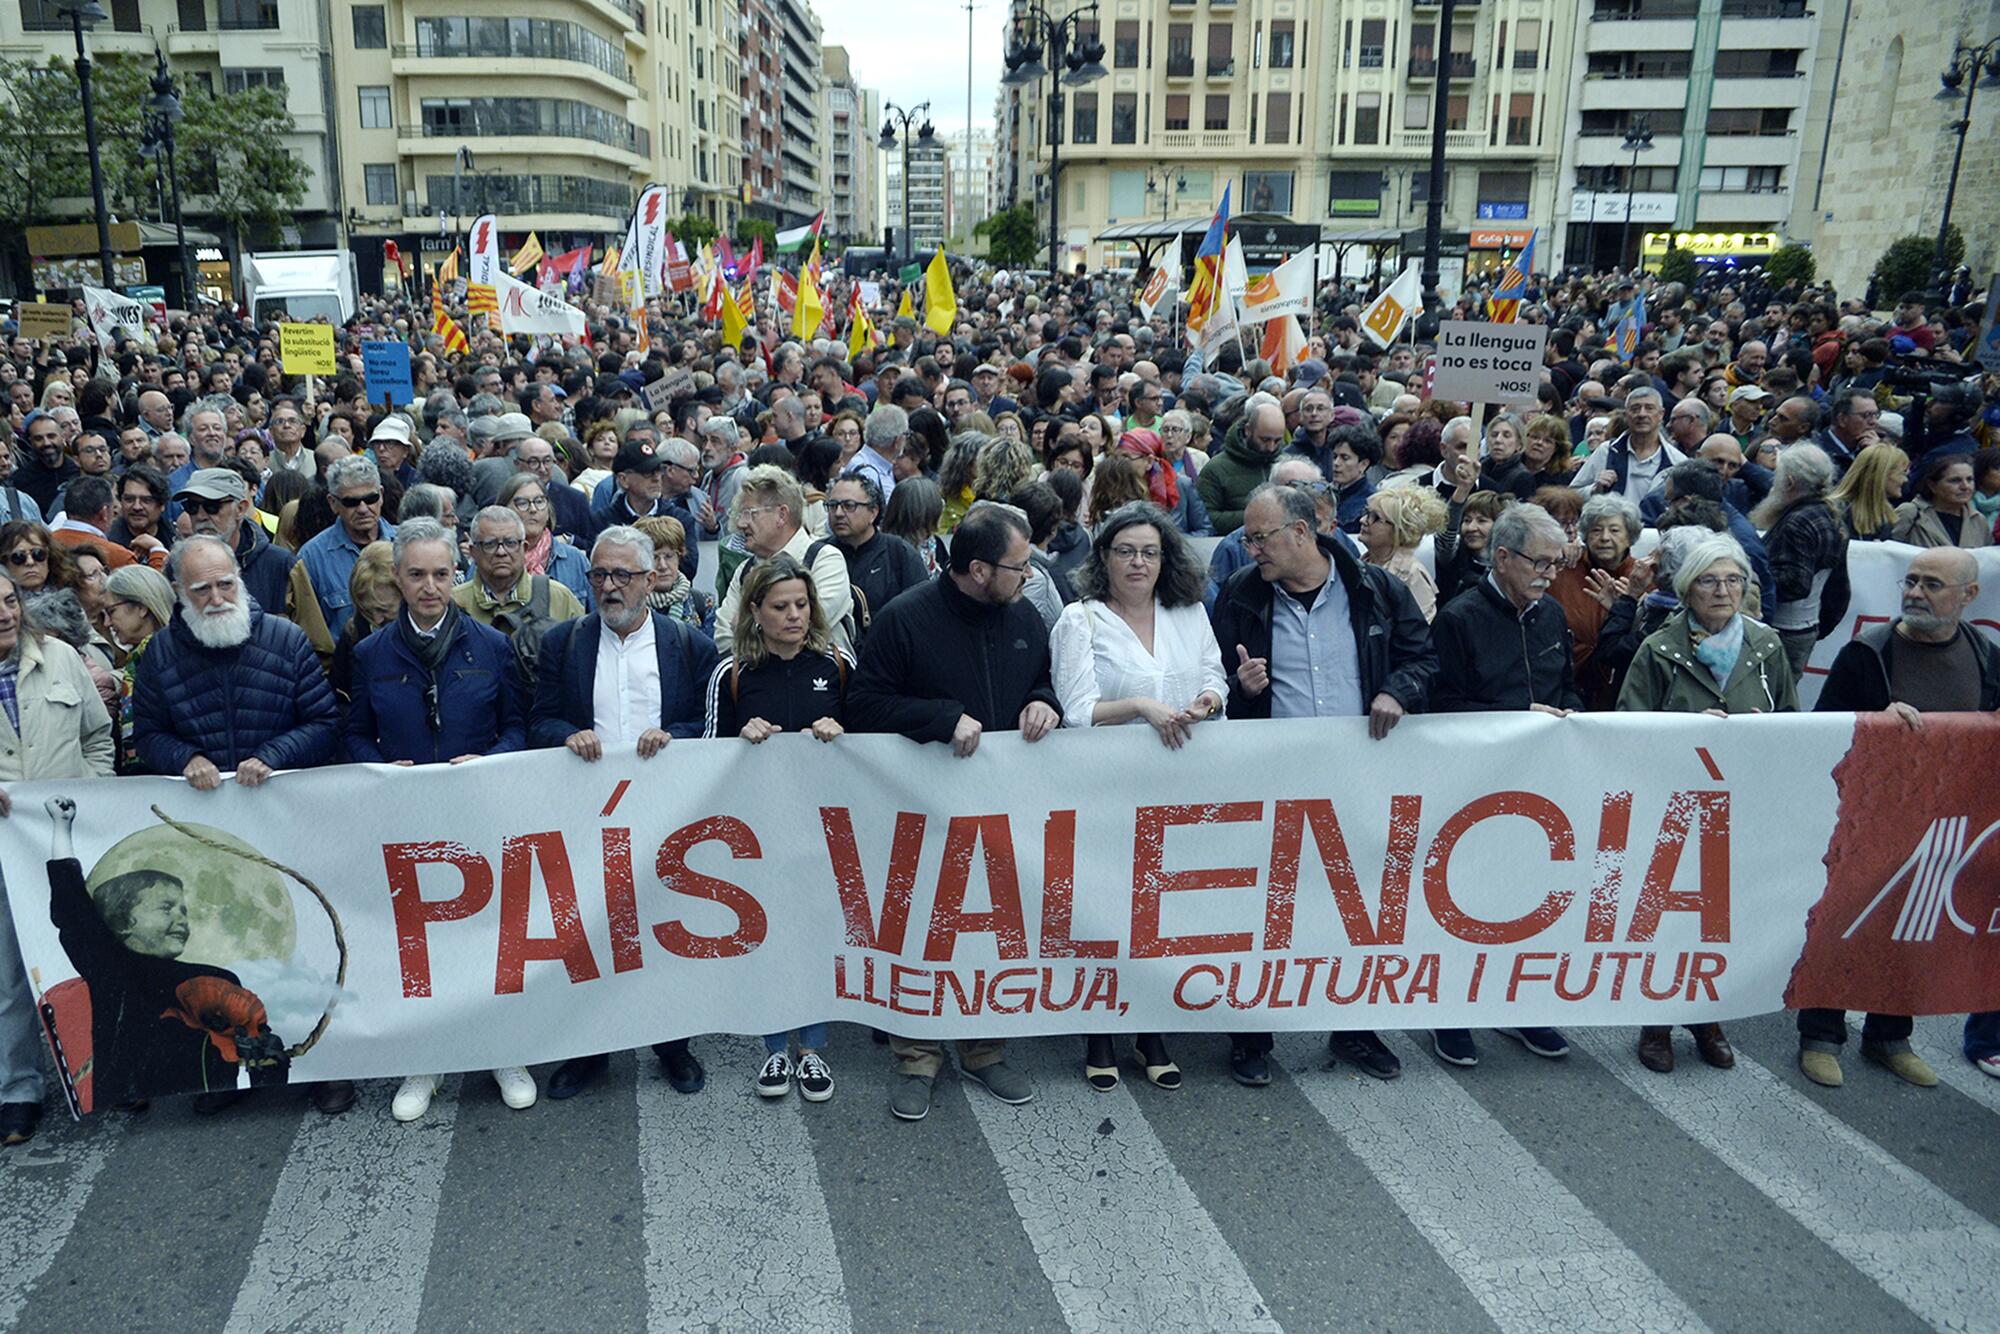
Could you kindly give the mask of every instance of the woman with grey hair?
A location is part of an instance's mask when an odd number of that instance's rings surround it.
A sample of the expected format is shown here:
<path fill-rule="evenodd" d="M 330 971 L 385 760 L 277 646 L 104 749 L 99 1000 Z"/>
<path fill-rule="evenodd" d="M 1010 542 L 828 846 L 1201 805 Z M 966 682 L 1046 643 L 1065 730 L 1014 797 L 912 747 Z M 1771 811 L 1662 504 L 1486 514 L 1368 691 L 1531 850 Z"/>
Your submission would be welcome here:
<path fill-rule="evenodd" d="M 1796 711 L 1795 681 L 1779 634 L 1744 615 L 1741 607 L 1751 576 L 1750 564 L 1739 543 L 1725 534 L 1704 534 L 1692 542 L 1678 562 L 1671 584 L 1683 606 L 1641 645 L 1616 700 L 1619 711 L 1704 713 L 1713 716 Z M 1670 1073 L 1675 1065 L 1669 1025 L 1642 1027 L 1637 1049 L 1640 1062 L 1657 1073 Z M 1703 1061 L 1725 1070 L 1734 1065 L 1734 1054 L 1718 1023 L 1688 1025 Z"/>
<path fill-rule="evenodd" d="M 1765 534 L 1764 543 L 1771 568 L 1774 606 L 1764 608 L 1764 619 L 1780 634 L 1794 678 L 1802 672 L 1821 633 L 1843 618 L 1850 598 L 1846 575 L 1847 537 L 1843 520 L 1828 498 L 1837 477 L 1830 457 L 1818 446 L 1799 442 L 1781 450 L 1769 495 L 1748 517 Z"/>
<path fill-rule="evenodd" d="M 1591 709 L 1610 707 L 1611 672 L 1595 661 L 1598 642 L 1619 583 L 1630 576 L 1634 563 L 1629 552 L 1644 529 L 1638 506 L 1616 490 L 1596 493 L 1583 506 L 1578 525 L 1585 559 L 1559 572 L 1548 593 L 1562 607 L 1571 630 L 1578 685 Z"/>
<path fill-rule="evenodd" d="M 1185 746 L 1195 725 L 1221 714 L 1228 693 L 1221 654 L 1205 610 L 1206 568 L 1163 509 L 1145 501 L 1119 507 L 1101 524 L 1089 554 L 1071 579 L 1079 600 L 1064 609 L 1050 638 L 1051 672 L 1067 727 L 1148 724 L 1170 751 Z M 1107 1092 L 1118 1085 L 1117 1060 L 1111 1035 L 1088 1037 L 1084 1069 L 1091 1088 Z M 1141 1034 L 1136 1043 L 1148 1080 L 1162 1088 L 1179 1088 L 1182 1077 L 1158 1034 Z"/>

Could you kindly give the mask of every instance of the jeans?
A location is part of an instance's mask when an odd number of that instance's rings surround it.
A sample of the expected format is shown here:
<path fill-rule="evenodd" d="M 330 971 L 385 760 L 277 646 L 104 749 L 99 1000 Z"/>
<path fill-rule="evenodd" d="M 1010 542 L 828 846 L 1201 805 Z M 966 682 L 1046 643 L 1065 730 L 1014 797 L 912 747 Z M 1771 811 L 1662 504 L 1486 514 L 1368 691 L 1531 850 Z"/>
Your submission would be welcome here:
<path fill-rule="evenodd" d="M 1799 1011 L 1797 1024 L 1802 1047 L 1811 1050 L 1838 1052 L 1848 1036 L 1845 1011 L 1828 1008 L 1812 1008 Z M 1914 1028 L 1912 1017 L 1869 1013 L 1865 1019 L 1862 1031 L 1863 1044 L 1907 1042 Z"/>
<path fill-rule="evenodd" d="M 1795 681 L 1801 679 L 1806 664 L 1819 638 L 1816 627 L 1796 630 L 1780 630 L 1778 633 Z"/>
<path fill-rule="evenodd" d="M 41 1102 L 44 1094 L 43 1045 L 35 1002 L 17 940 L 6 897 L 4 878 L 0 878 L 0 1103 Z"/>
<path fill-rule="evenodd" d="M 1968 1060 L 1977 1061 L 1989 1056 L 2000 1055 L 2000 1011 L 1989 1011 L 1969 1015 L 1965 1023 L 1962 1041 L 1964 1052 Z"/>
<path fill-rule="evenodd" d="M 796 1030 L 801 1050 L 825 1051 L 828 1040 L 828 1028 L 825 1022 L 803 1026 Z M 788 1053 L 792 1031 L 782 1031 L 763 1036 L 768 1054 Z"/>

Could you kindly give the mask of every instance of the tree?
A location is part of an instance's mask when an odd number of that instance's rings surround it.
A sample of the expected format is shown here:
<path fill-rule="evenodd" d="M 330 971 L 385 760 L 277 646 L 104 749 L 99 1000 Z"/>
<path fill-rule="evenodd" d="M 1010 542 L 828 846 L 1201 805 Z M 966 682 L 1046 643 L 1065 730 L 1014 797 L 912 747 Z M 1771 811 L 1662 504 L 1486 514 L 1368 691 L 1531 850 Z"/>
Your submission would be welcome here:
<path fill-rule="evenodd" d="M 1898 301 L 1905 292 L 1928 290 L 1934 282 L 1933 264 L 1936 238 L 1913 234 L 1903 237 L 1892 243 L 1878 261 L 1870 277 L 1870 304 L 1885 307 Z M 1945 264 L 1947 271 L 1962 261 L 1965 249 L 1963 237 L 1956 224 L 1951 224 L 1947 230 Z"/>
<path fill-rule="evenodd" d="M 1811 249 L 1792 242 L 1781 247 L 1771 255 L 1765 266 L 1767 279 L 1780 286 L 1795 281 L 1803 285 L 1812 281 L 1816 273 L 1816 261 Z"/>
<path fill-rule="evenodd" d="M 718 234 L 718 230 L 714 222 L 704 215 L 688 213 L 671 223 L 668 228 L 679 242 L 686 246 L 691 257 L 702 245 L 713 241 Z"/>
<path fill-rule="evenodd" d="M 988 239 L 988 259 L 997 266 L 1020 267 L 1029 265 L 1041 250 L 1033 204 L 1023 201 L 978 223 L 973 233 Z"/>
<path fill-rule="evenodd" d="M 739 249 L 747 253 L 757 240 L 761 239 L 764 244 L 764 251 L 767 256 L 775 253 L 777 242 L 777 230 L 773 224 L 766 220 L 747 217 L 739 220 L 733 232 Z"/>
<path fill-rule="evenodd" d="M 1688 289 L 1692 288 L 1698 276 L 1698 269 L 1692 253 L 1683 248 L 1673 248 L 1668 251 L 1662 260 L 1658 272 L 1658 277 L 1663 284 L 1677 283 Z"/>
<path fill-rule="evenodd" d="M 71 65 L 53 58 L 45 66 L 23 61 L 0 61 L 0 104 L 10 130 L 0 137 L 0 218 L 15 230 L 53 219 L 54 201 L 89 194 L 88 160 L 84 153 L 80 98 Z"/>

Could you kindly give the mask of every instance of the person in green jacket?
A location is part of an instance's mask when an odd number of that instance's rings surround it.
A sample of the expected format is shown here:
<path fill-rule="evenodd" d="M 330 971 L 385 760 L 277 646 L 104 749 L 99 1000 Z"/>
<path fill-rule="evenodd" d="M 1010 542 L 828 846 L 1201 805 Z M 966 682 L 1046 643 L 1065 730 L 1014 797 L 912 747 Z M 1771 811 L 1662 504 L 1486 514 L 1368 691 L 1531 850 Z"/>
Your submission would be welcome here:
<path fill-rule="evenodd" d="M 1739 543 L 1725 534 L 1703 538 L 1685 557 L 1672 582 L 1682 605 L 1636 652 L 1616 703 L 1619 711 L 1699 712 L 1716 716 L 1797 711 L 1795 682 L 1779 634 L 1741 613 L 1751 567 Z M 1657 1073 L 1670 1073 L 1675 1065 L 1669 1025 L 1643 1026 L 1637 1048 L 1641 1063 Z M 1702 1060 L 1720 1069 L 1734 1066 L 1734 1053 L 1718 1023 L 1688 1025 Z"/>
<path fill-rule="evenodd" d="M 1197 490 L 1216 534 L 1223 537 L 1241 527 L 1244 509 L 1252 492 L 1268 480 L 1271 469 L 1286 443 L 1287 435 L 1283 409 L 1274 401 L 1257 404 L 1227 433 L 1221 450 L 1212 456 L 1197 478 Z"/>

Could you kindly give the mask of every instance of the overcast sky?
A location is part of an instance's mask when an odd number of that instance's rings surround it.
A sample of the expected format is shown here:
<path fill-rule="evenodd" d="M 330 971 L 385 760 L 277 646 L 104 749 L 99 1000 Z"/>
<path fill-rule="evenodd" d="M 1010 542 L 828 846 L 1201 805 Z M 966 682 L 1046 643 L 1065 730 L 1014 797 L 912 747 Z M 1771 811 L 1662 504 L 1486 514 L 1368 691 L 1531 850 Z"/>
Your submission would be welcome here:
<path fill-rule="evenodd" d="M 911 107 L 928 99 L 932 104 L 930 116 L 940 133 L 957 133 L 966 123 L 967 20 L 961 0 L 811 0 L 827 45 L 843 45 L 849 51 L 857 83 L 875 89 L 882 101 Z M 977 0 L 972 18 L 973 56 L 972 124 L 980 128 L 992 128 L 994 98 L 1002 71 L 1004 0 Z"/>

